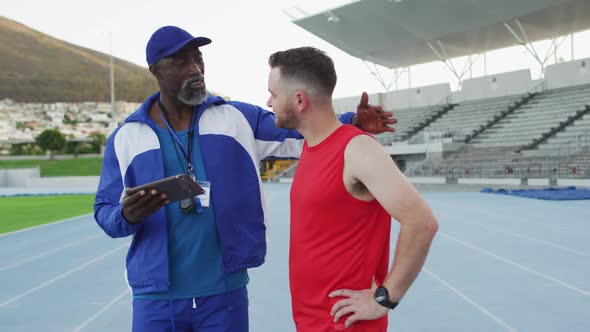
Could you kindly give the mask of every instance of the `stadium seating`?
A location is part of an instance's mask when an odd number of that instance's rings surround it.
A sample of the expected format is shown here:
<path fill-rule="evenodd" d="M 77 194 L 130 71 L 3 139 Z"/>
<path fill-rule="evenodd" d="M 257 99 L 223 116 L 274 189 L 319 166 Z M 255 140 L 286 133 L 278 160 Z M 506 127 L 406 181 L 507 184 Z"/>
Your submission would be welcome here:
<path fill-rule="evenodd" d="M 396 130 L 394 133 L 387 133 L 376 135 L 377 140 L 384 145 L 389 145 L 397 141 L 402 141 L 408 134 L 408 133 L 422 122 L 427 120 L 429 116 L 431 116 L 447 105 L 436 105 L 438 106 L 419 107 L 403 109 L 389 110 L 389 111 L 394 113 L 394 117 L 398 120 L 398 124 L 394 126 Z"/>
<path fill-rule="evenodd" d="M 590 114 L 587 113 L 581 118 L 577 120 L 572 124 L 548 139 L 537 147 L 538 150 L 553 151 L 563 149 L 568 149 L 572 147 L 576 148 L 577 147 L 590 146 Z"/>
<path fill-rule="evenodd" d="M 590 177 L 590 99 L 590 85 L 583 85 L 551 90 L 546 90 L 534 96 L 507 115 L 503 110 L 514 104 L 522 96 L 513 96 L 465 102 L 461 103 L 449 112 L 426 128 L 425 132 L 432 131 L 447 132 L 459 135 L 475 128 L 482 128 L 489 119 L 504 113 L 505 117 L 483 131 L 457 152 L 445 153 L 444 158 L 432 159 L 410 165 L 406 173 L 411 176 L 442 176 L 456 178 L 482 177 L 547 178 Z M 520 152 L 521 148 L 535 142 L 534 151 Z"/>
<path fill-rule="evenodd" d="M 484 124 L 505 111 L 518 100 L 522 97 L 518 94 L 517 96 L 503 97 L 480 100 L 462 102 L 424 129 L 425 132 L 436 133 L 447 136 L 451 135 L 456 141 L 465 139 L 465 137 Z"/>
<path fill-rule="evenodd" d="M 440 138 L 465 144 L 456 152 L 445 152 L 439 155 L 430 156 L 425 160 L 405 163 L 407 176 L 431 176 L 453 178 L 590 178 L 590 84 L 569 87 L 524 94 L 468 101 L 452 104 L 394 110 L 394 115 L 398 120 L 396 132 L 377 135 L 377 139 L 384 145 L 388 146 L 394 142 L 405 141 L 410 144 L 434 142 Z M 280 172 L 292 177 L 295 167 Z"/>
<path fill-rule="evenodd" d="M 516 150 L 519 146 L 526 145 L 541 137 L 546 133 L 578 112 L 583 109 L 590 103 L 590 85 L 571 87 L 553 90 L 547 90 L 539 94 L 513 113 L 484 132 L 471 142 L 475 148 L 504 147 L 515 147 Z"/>

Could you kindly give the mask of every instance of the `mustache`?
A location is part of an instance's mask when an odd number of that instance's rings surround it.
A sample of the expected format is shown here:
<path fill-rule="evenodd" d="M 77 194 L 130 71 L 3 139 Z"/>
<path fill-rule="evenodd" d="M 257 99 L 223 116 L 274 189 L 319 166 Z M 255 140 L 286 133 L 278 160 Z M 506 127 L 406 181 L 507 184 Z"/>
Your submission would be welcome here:
<path fill-rule="evenodd" d="M 183 82 L 182 86 L 185 87 L 193 83 L 201 81 L 204 82 L 204 76 L 202 75 L 197 75 L 192 77 L 191 77 L 187 79 Z"/>

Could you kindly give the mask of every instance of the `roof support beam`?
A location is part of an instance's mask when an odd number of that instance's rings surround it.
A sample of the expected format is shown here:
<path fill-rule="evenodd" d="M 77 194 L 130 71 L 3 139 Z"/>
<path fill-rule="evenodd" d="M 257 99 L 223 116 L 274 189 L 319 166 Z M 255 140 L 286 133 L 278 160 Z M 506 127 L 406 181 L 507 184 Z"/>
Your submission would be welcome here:
<path fill-rule="evenodd" d="M 392 107 L 389 98 L 390 98 L 389 94 L 391 91 L 391 86 L 395 81 L 395 90 L 398 90 L 398 83 L 400 78 L 404 73 L 408 73 L 409 86 L 411 89 L 411 76 L 410 67 L 397 68 L 393 69 L 392 78 L 387 82 L 382 74 L 381 69 L 374 63 L 361 59 L 369 71 L 377 80 L 380 83 L 384 90 L 388 99 L 386 101 L 384 106 L 389 108 Z"/>
<path fill-rule="evenodd" d="M 551 56 L 557 56 L 557 51 L 559 48 L 567 38 L 565 35 L 562 40 L 558 42 L 558 38 L 552 39 L 550 48 L 544 58 L 541 57 L 535 48 L 533 43 L 529 39 L 527 34 L 524 28 L 518 19 L 514 21 L 520 33 L 520 34 L 508 23 L 505 22 L 504 25 L 509 32 L 510 32 L 517 42 L 525 48 L 534 59 L 540 64 L 541 68 L 541 77 L 545 76 L 544 75 L 546 64 Z"/>
<path fill-rule="evenodd" d="M 571 36 L 571 61 L 574 61 L 575 58 L 574 53 L 574 35 L 573 33 L 569 36 Z"/>
<path fill-rule="evenodd" d="M 483 53 L 484 65 L 484 76 L 487 76 L 487 52 L 485 52 Z"/>
<path fill-rule="evenodd" d="M 426 42 L 433 52 L 439 59 L 439 60 L 445 64 L 447 69 L 458 79 L 459 86 L 463 85 L 462 84 L 463 78 L 467 72 L 471 72 L 473 65 L 477 60 L 481 54 L 478 54 L 474 60 L 470 55 L 467 61 L 461 72 L 459 72 L 450 58 L 447 53 L 443 43 L 439 40 L 437 40 L 437 44 L 438 48 L 429 41 Z"/>
<path fill-rule="evenodd" d="M 540 58 L 535 48 L 533 43 L 529 40 L 528 36 L 525 31 L 521 23 L 520 24 L 520 20 L 516 19 L 518 20 L 515 21 L 518 26 L 519 30 L 520 30 L 524 39 L 524 42 L 529 46 L 536 58 Z"/>
<path fill-rule="evenodd" d="M 554 38 L 552 41 L 552 45 L 553 47 L 549 50 L 547 55 L 545 59 L 544 60 L 545 62 L 548 61 L 551 56 L 554 56 L 555 60 L 555 62 L 556 64 L 558 60 L 557 57 L 557 52 L 558 50 L 561 46 L 567 39 L 568 36 L 566 34 L 558 43 L 558 38 Z"/>
<path fill-rule="evenodd" d="M 381 70 L 377 66 L 376 64 L 371 62 L 371 63 L 363 59 L 362 60 L 363 62 L 369 71 L 377 80 L 381 85 L 384 88 L 385 92 L 389 93 L 391 89 L 391 86 L 395 79 L 396 85 L 396 89 L 397 87 L 397 81 L 401 75 L 401 73 L 398 73 L 398 69 L 394 69 L 391 79 L 387 83 L 386 81 L 381 73 Z"/>
<path fill-rule="evenodd" d="M 517 33 L 508 23 L 504 23 L 504 25 L 520 45 L 522 45 L 531 55 L 536 61 L 540 63 L 543 69 L 544 65 L 542 61 L 538 55 L 532 44 L 529 46 L 528 38 L 527 38 L 523 28 L 519 21 L 517 19 L 518 25 L 523 34 L 522 36 Z"/>

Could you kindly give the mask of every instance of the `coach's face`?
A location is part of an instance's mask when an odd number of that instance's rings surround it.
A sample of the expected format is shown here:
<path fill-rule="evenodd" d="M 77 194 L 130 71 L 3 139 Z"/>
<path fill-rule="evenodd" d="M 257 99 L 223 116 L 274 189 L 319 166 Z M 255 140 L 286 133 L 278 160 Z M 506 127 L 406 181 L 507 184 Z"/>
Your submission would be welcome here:
<path fill-rule="evenodd" d="M 179 100 L 184 103 L 190 105 L 197 105 L 203 102 L 207 96 L 207 92 L 204 77 L 205 68 L 202 55 L 200 51 L 196 46 L 189 45 L 176 53 L 160 60 L 157 64 L 150 66 L 150 71 L 157 77 L 161 90 L 167 93 L 176 95 Z"/>

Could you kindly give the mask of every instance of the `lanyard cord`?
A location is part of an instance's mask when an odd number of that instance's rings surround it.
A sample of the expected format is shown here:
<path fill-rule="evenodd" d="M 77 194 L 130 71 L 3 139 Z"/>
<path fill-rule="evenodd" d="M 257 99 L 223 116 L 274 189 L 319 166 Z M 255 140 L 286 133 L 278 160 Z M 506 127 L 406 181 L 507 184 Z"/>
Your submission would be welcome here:
<path fill-rule="evenodd" d="M 195 116 L 197 109 L 196 105 L 192 111 L 191 121 L 188 133 L 188 146 L 186 151 L 182 142 L 176 134 L 170 124 L 167 116 L 168 112 L 159 99 L 158 104 L 160 112 L 165 123 L 167 127 L 172 140 L 173 146 L 182 169 L 184 169 L 178 150 L 176 146 L 178 144 L 183 155 L 187 163 L 187 172 L 190 177 L 195 177 L 193 165 L 192 160 L 192 147 L 195 122 Z"/>
<path fill-rule="evenodd" d="M 182 168 L 183 172 L 187 173 L 188 169 L 187 168 L 186 172 L 182 160 L 178 151 L 178 149 L 175 142 L 173 137 L 171 133 L 169 132 L 171 140 L 173 144 L 174 150 L 177 157 L 177 159 L 180 165 L 181 165 L 181 170 Z"/>

